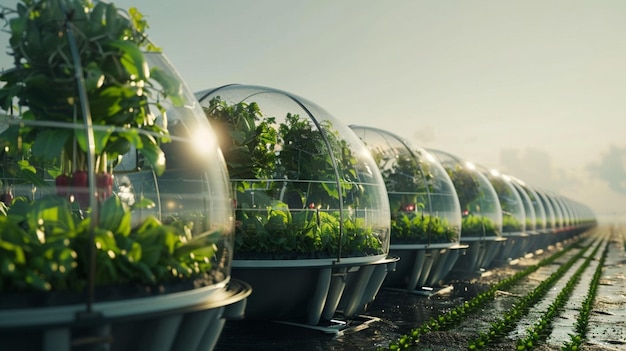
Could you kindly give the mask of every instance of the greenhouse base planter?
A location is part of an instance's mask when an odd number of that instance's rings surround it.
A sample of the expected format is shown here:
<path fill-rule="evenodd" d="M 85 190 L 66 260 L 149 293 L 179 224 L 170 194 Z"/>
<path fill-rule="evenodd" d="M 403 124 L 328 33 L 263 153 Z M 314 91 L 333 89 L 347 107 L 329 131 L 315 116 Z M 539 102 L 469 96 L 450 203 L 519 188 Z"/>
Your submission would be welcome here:
<path fill-rule="evenodd" d="M 339 262 L 328 260 L 269 260 L 265 261 L 255 260 L 233 260 L 232 276 L 250 283 L 254 291 L 248 300 L 245 319 L 250 320 L 262 320 L 285 321 L 313 326 L 320 324 L 326 324 L 338 314 L 346 318 L 351 318 L 364 311 L 374 299 L 389 271 L 394 270 L 398 257 L 384 257 L 371 258 L 344 259 Z"/>
<path fill-rule="evenodd" d="M 467 249 L 468 245 L 448 244 L 420 245 L 397 245 L 391 244 L 389 253 L 400 258 L 397 264 L 395 272 L 390 272 L 384 283 L 384 288 L 395 288 L 410 292 L 427 294 L 442 286 L 442 282 L 454 266 L 463 250 Z"/>
<path fill-rule="evenodd" d="M 501 235 L 507 239 L 504 243 L 502 248 L 492 262 L 490 266 L 492 267 L 504 265 L 523 257 L 529 251 L 531 242 L 529 234 L 518 232 L 513 233 L 508 233 Z"/>
<path fill-rule="evenodd" d="M 541 250 L 545 250 L 551 243 L 550 242 L 551 237 L 550 232 L 545 230 L 534 232 L 531 233 L 531 239 L 532 243 L 531 243 L 529 252 L 536 254 Z"/>
<path fill-rule="evenodd" d="M 86 350 L 175 350 L 212 350 L 218 339 L 226 319 L 242 319 L 247 297 L 252 293 L 250 286 L 238 280 L 231 280 L 228 284 L 221 287 L 212 286 L 171 293 L 160 294 L 155 296 L 94 303 L 91 312 L 86 311 L 86 304 L 77 304 L 43 307 L 4 309 L 0 310 L 0 343 L 3 349 L 12 350 L 36 350 L 53 351 Z"/>
<path fill-rule="evenodd" d="M 457 276 L 463 276 L 481 274 L 481 272 L 488 268 L 501 250 L 507 239 L 503 237 L 462 237 L 461 242 L 462 245 L 469 245 L 460 255 L 451 272 L 452 275 Z"/>

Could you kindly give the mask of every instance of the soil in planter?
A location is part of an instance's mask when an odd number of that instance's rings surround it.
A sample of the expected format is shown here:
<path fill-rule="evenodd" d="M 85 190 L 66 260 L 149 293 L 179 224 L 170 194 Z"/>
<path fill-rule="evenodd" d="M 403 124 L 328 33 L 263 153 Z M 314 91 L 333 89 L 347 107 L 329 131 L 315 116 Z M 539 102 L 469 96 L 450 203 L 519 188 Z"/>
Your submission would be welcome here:
<path fill-rule="evenodd" d="M 477 278 L 447 282 L 454 287 L 450 292 L 429 297 L 394 290 L 382 289 L 365 314 L 367 318 L 355 322 L 343 332 L 338 334 L 328 334 L 315 330 L 273 322 L 231 321 L 227 322 L 215 350 L 302 350 L 306 351 L 347 350 L 374 350 L 378 347 L 386 347 L 410 330 L 468 300 L 485 290 L 494 283 L 540 261 L 560 249 L 553 247 L 542 254 L 520 259 L 517 264 L 497 267 Z M 624 268 L 626 260 L 622 239 L 614 238 L 610 243 L 601 282 L 589 326 L 588 340 L 583 346 L 583 350 L 626 350 L 626 279 Z M 489 324 L 496 320 L 522 296 L 532 290 L 580 249 L 576 247 L 553 263 L 540 268 L 510 289 L 496 294 L 496 298 L 479 313 L 470 317 L 452 330 L 433 332 L 423 335 L 420 344 L 410 350 L 467 350 L 468 342 L 489 328 Z M 534 350 L 560 350 L 560 346 L 568 340 L 578 314 L 579 302 L 587 294 L 586 283 L 596 267 L 592 264 L 585 272 L 579 284 L 585 287 L 577 289 L 571 299 L 555 322 L 551 337 Z M 484 350 L 516 350 L 516 341 L 512 337 L 490 346 Z M 521 319 L 522 330 L 532 325 L 536 316 Z M 560 287 L 568 279 L 562 278 L 554 287 L 557 294 Z"/>

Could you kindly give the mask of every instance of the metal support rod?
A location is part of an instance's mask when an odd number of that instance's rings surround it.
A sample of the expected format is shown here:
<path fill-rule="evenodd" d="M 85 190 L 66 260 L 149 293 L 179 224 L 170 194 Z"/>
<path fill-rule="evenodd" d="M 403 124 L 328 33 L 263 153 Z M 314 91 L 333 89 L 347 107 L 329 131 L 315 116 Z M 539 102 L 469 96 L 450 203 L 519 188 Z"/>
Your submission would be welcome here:
<path fill-rule="evenodd" d="M 95 197 L 95 167 L 94 163 L 95 153 L 95 140 L 93 130 L 89 103 L 85 85 L 81 59 L 79 54 L 75 35 L 74 34 L 72 20 L 72 14 L 67 12 L 63 2 L 63 0 L 59 0 L 58 3 L 61 10 L 65 15 L 65 28 L 75 70 L 75 75 L 79 97 L 80 105 L 85 127 L 84 130 L 87 143 L 87 158 L 89 187 L 89 202 L 91 210 L 90 231 L 89 267 L 88 286 L 87 312 L 91 312 L 94 301 L 95 279 L 95 268 L 96 264 L 95 255 L 95 231 L 98 215 L 97 203 Z"/>

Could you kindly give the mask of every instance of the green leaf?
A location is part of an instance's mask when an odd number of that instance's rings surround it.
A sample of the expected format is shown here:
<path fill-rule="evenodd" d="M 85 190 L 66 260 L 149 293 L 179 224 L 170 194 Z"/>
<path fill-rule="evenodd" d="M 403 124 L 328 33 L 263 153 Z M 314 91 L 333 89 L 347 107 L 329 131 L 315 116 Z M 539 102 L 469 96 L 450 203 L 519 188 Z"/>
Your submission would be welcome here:
<path fill-rule="evenodd" d="M 158 67 L 153 67 L 151 70 L 151 78 L 158 82 L 162 87 L 167 97 L 169 97 L 173 105 L 179 107 L 184 105 L 185 103 L 183 96 L 182 86 L 180 80 L 175 77 L 168 74 L 165 71 Z"/>
<path fill-rule="evenodd" d="M 9 262 L 16 264 L 25 264 L 25 257 L 23 249 L 19 246 L 12 243 L 6 241 L 0 240 L 0 251 L 2 258 L 9 258 Z M 3 267 L 2 266 L 3 270 L 8 269 L 8 265 L 7 267 Z"/>
<path fill-rule="evenodd" d="M 112 126 L 106 130 L 93 130 L 94 142 L 94 151 L 96 155 L 102 154 L 105 148 L 114 128 Z M 74 134 L 82 150 L 86 151 L 88 150 L 87 143 L 87 137 L 84 129 L 76 129 Z"/>
<path fill-rule="evenodd" d="M 41 131 L 37 135 L 37 137 L 32 146 L 32 152 L 33 156 L 45 159 L 57 160 L 60 158 L 61 152 L 65 144 L 72 134 L 72 131 L 60 129 L 49 129 Z"/>
<path fill-rule="evenodd" d="M 121 62 L 130 74 L 138 77 L 138 80 L 147 80 L 150 76 L 150 70 L 147 62 L 141 50 L 138 45 L 130 41 L 120 40 L 115 40 L 108 42 L 105 46 L 119 49 L 123 54 L 121 60 Z"/>
<path fill-rule="evenodd" d="M 99 227 L 110 230 L 116 234 L 126 236 L 130 234 L 131 226 L 131 212 L 127 210 L 121 200 L 116 196 L 111 196 L 105 200 L 101 206 L 99 220 Z"/>
<path fill-rule="evenodd" d="M 145 158 L 153 169 L 157 175 L 162 175 L 165 170 L 166 164 L 165 155 L 161 148 L 157 144 L 154 138 L 150 136 L 146 135 L 141 135 L 143 142 L 143 147 L 138 150 Z"/>
<path fill-rule="evenodd" d="M 206 232 L 201 235 L 194 236 L 193 238 L 179 247 L 174 251 L 174 256 L 180 256 L 188 254 L 195 251 L 202 250 L 208 247 L 212 252 L 213 248 L 213 244 L 217 243 L 221 237 L 223 231 L 219 229 L 214 230 Z M 211 256 L 207 253 L 204 253 L 205 256 Z"/>

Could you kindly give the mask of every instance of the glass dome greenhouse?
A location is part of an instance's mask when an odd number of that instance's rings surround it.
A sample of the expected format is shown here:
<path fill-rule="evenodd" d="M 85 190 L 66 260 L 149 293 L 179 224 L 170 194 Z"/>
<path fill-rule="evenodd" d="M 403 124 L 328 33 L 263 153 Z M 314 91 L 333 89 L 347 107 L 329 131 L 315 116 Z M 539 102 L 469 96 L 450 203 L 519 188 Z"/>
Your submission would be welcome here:
<path fill-rule="evenodd" d="M 337 308 L 347 299 L 343 313 L 349 316 L 373 298 L 386 273 L 386 264 L 397 259 L 388 258 L 390 234 L 390 209 L 384 182 L 374 160 L 359 138 L 348 128 L 319 106 L 301 97 L 273 88 L 244 85 L 228 85 L 195 93 L 207 117 L 218 134 L 218 139 L 227 163 L 232 191 L 235 197 L 236 233 L 233 267 L 235 275 L 250 283 L 255 290 L 246 311 L 247 318 L 272 318 L 287 319 L 305 317 L 306 323 L 314 324 L 331 318 Z M 354 278 L 362 285 L 370 285 L 368 297 L 361 301 L 362 287 L 352 293 L 352 274 L 342 283 L 329 275 L 337 270 L 346 271 L 352 267 L 354 271 L 373 265 L 377 266 L 375 278 Z M 296 280 L 283 277 L 297 271 L 299 276 Z M 306 310 L 306 304 L 316 306 Z M 282 304 L 282 308 L 275 308 L 275 304 Z M 317 296 L 309 296 L 318 290 Z"/>
<path fill-rule="evenodd" d="M 418 244 L 425 245 L 458 243 L 461 226 L 461 214 L 459 204 L 454 186 L 445 170 L 437 160 L 425 150 L 413 145 L 401 138 L 388 132 L 373 128 L 358 126 L 351 126 L 352 130 L 365 142 L 377 163 L 385 182 L 389 198 L 392 222 L 391 233 L 391 245 L 411 245 Z"/>
<path fill-rule="evenodd" d="M 502 235 L 507 238 L 506 242 L 503 249 L 499 254 L 498 260 L 504 262 L 521 257 L 525 254 L 530 244 L 529 235 L 526 231 L 526 215 L 523 202 L 521 197 L 512 184 L 510 178 L 502 174 L 496 170 L 490 170 L 481 167 L 482 171 L 491 183 L 498 197 L 502 213 L 502 218 L 503 222 L 502 229 Z"/>
<path fill-rule="evenodd" d="M 211 349 L 219 336 L 225 318 L 240 318 L 251 287 L 230 277 L 235 233 L 227 170 L 212 129 L 195 98 L 161 51 L 146 39 L 140 12 L 119 10 L 113 4 L 42 0 L 20 4 L 20 11 L 4 14 L 25 27 L 12 26 L 11 46 L 17 66 L 0 74 L 0 107 L 6 111 L 0 130 L 0 158 L 1 182 L 7 190 L 0 205 L 0 261 L 2 278 L 0 286 L 0 342 L 7 348 L 69 350 L 72 344 L 94 339 L 115 349 Z M 33 50 L 34 37 L 47 42 Z M 205 318 L 205 323 L 194 323 L 197 317 Z M 149 336 L 156 331 L 160 338 Z M 176 338 L 180 331 L 187 336 Z"/>
<path fill-rule="evenodd" d="M 497 193 L 485 175 L 473 164 L 448 153 L 438 150 L 427 150 L 438 159 L 449 175 L 456 190 L 462 215 L 461 243 L 470 245 L 466 254 L 460 257 L 455 266 L 460 270 L 473 271 L 488 267 L 501 250 L 506 239 L 501 236 L 502 230 L 502 212 Z"/>
<path fill-rule="evenodd" d="M 533 188 L 529 187 L 526 183 L 519 179 L 513 177 L 513 184 L 517 186 L 523 193 L 525 193 L 532 206 L 535 217 L 535 223 L 533 231 L 537 234 L 533 241 L 532 248 L 535 250 L 544 249 L 549 245 L 550 233 L 547 229 L 547 218 L 546 211 L 538 193 Z"/>
<path fill-rule="evenodd" d="M 508 176 L 503 176 L 511 185 L 520 197 L 524 212 L 525 216 L 525 233 L 537 233 L 537 220 L 534 206 L 530 198 L 522 186 Z"/>
<path fill-rule="evenodd" d="M 546 217 L 546 230 L 551 233 L 554 233 L 556 230 L 556 216 L 554 208 L 552 204 L 548 199 L 546 194 L 545 194 L 540 190 L 534 189 L 545 211 Z"/>
<path fill-rule="evenodd" d="M 569 201 L 562 196 L 558 194 L 553 195 L 555 199 L 559 204 L 563 212 L 564 220 L 564 229 L 567 230 L 571 230 L 575 223 L 575 218 L 570 206 L 569 205 Z"/>
<path fill-rule="evenodd" d="M 527 198 L 529 199 L 533 209 L 533 213 L 535 214 L 535 223 L 531 227 L 534 231 L 541 232 L 545 231 L 547 226 L 546 211 L 543 205 L 538 193 L 531 187 L 521 180 L 516 178 L 512 178 L 514 184 L 519 189 L 525 193 Z"/>
<path fill-rule="evenodd" d="M 349 126 L 361 139 L 369 149 L 380 169 L 387 189 L 391 212 L 391 254 L 401 257 L 394 272 L 390 273 L 385 281 L 385 285 L 406 285 L 410 291 L 422 286 L 432 287 L 447 275 L 458 257 L 461 225 L 461 214 L 458 200 L 454 186 L 445 170 L 437 160 L 425 150 L 411 144 L 402 138 L 389 132 L 375 128 L 360 126 Z"/>
<path fill-rule="evenodd" d="M 550 203 L 555 215 L 555 227 L 556 232 L 563 232 L 565 229 L 565 223 L 566 219 L 562 208 L 559 202 L 555 198 L 554 194 L 550 193 L 544 192 L 546 199 L 546 201 Z"/>
<path fill-rule="evenodd" d="M 329 259 L 338 261 L 357 258 L 370 260 L 387 255 L 389 243 L 389 207 L 383 181 L 371 156 L 352 132 L 326 112 L 311 102 L 274 89 L 237 85 L 232 85 L 197 94 L 209 121 L 219 134 L 221 146 L 226 158 L 233 191 L 236 196 L 237 239 L 235 249 L 236 260 L 255 259 Z"/>

